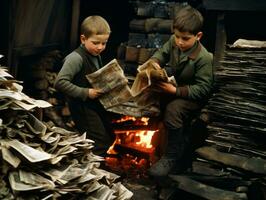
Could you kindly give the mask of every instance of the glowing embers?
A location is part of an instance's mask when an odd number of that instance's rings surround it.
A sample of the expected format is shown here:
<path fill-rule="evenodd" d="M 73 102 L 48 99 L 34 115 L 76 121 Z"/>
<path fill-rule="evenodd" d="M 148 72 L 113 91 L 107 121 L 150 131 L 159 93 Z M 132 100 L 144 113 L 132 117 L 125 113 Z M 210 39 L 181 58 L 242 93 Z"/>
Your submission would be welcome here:
<path fill-rule="evenodd" d="M 107 167 L 116 173 L 121 175 L 122 174 L 126 175 L 128 177 L 140 178 L 146 176 L 146 172 L 149 167 L 150 167 L 150 163 L 147 159 L 143 158 L 139 158 L 139 157 L 128 154 L 122 154 L 118 157 L 107 157 L 105 158 L 106 162 L 105 163 Z"/>

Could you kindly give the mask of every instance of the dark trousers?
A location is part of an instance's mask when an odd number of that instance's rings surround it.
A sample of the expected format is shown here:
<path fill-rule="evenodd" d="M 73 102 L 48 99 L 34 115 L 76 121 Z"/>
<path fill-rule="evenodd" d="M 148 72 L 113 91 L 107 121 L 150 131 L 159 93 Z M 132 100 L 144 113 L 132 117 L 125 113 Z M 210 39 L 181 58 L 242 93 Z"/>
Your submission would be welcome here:
<path fill-rule="evenodd" d="M 166 128 L 171 129 L 178 129 L 182 127 L 184 127 L 188 124 L 190 120 L 198 114 L 202 106 L 196 102 L 194 101 L 179 98 L 177 99 L 172 100 L 163 103 L 167 103 L 163 112 L 163 120 L 166 127 Z"/>
<path fill-rule="evenodd" d="M 192 119 L 196 117 L 199 113 L 199 112 L 202 107 L 202 105 L 194 101 L 179 98 L 169 101 L 166 105 L 163 115 L 163 120 L 168 133 L 168 149 L 175 149 L 177 148 L 176 152 L 179 162 L 178 161 L 180 170 L 184 168 L 190 167 L 191 163 L 193 147 L 194 146 L 192 138 L 193 138 L 190 126 Z M 178 138 L 175 140 L 170 138 Z M 169 141 L 169 139 L 172 140 L 174 141 Z M 170 145 L 174 142 L 175 144 Z"/>
<path fill-rule="evenodd" d="M 86 132 L 87 138 L 94 141 L 94 147 L 92 150 L 94 154 L 104 156 L 104 155 L 108 149 L 112 144 L 115 138 L 113 132 L 108 113 L 99 102 L 80 102 L 70 101 L 69 106 L 72 118 L 79 132 L 83 133 Z"/>

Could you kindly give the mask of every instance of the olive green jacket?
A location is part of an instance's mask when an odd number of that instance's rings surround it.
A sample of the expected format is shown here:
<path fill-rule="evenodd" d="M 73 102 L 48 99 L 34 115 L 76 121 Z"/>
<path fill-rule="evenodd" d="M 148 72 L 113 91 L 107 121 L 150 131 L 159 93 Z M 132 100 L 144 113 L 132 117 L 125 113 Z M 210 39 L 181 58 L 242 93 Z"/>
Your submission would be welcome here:
<path fill-rule="evenodd" d="M 181 52 L 175 43 L 174 36 L 173 34 L 170 39 L 165 43 L 161 49 L 157 50 L 151 58 L 159 62 L 160 66 L 164 67 L 167 72 L 168 76 L 174 76 L 178 84 L 177 89 L 176 95 L 179 97 L 185 98 L 193 100 L 206 100 L 209 96 L 211 92 L 213 84 L 214 77 L 213 72 L 213 58 L 212 53 L 208 52 L 204 46 L 200 42 L 196 42 L 192 48 L 185 52 Z"/>

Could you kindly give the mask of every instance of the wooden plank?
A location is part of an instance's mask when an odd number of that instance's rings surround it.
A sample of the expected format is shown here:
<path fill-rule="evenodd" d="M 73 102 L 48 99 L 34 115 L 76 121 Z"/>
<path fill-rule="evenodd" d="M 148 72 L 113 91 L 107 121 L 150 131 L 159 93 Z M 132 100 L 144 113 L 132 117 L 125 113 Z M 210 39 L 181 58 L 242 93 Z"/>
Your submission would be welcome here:
<path fill-rule="evenodd" d="M 72 0 L 72 19 L 71 23 L 70 38 L 70 49 L 74 50 L 77 46 L 78 41 L 79 37 L 78 35 L 79 31 L 78 32 L 79 26 L 80 9 L 80 0 Z"/>
<path fill-rule="evenodd" d="M 249 171 L 256 173 L 262 174 L 266 174 L 266 160 L 260 158 L 248 157 L 241 156 L 235 155 L 229 153 L 225 153 L 217 151 L 215 148 L 206 146 L 198 149 L 196 151 L 199 155 L 206 159 L 218 162 L 232 167 L 236 167 L 244 170 Z"/>
<path fill-rule="evenodd" d="M 11 74 L 15 77 L 17 72 L 17 62 L 12 63 L 12 61 L 14 59 L 14 55 L 12 54 L 13 48 L 15 44 L 14 43 L 14 36 L 16 20 L 15 16 L 16 16 L 14 12 L 13 11 L 17 4 L 15 0 L 11 0 L 9 3 L 9 8 L 8 6 L 9 11 L 8 22 L 9 20 L 8 35 L 8 67 Z M 12 69 L 12 64 L 13 64 L 14 67 Z"/>
<path fill-rule="evenodd" d="M 225 18 L 225 14 L 222 12 L 217 14 L 216 32 L 215 49 L 213 65 L 214 63 L 214 69 L 216 69 L 216 67 L 220 65 L 220 61 L 221 61 L 224 55 L 225 48 L 226 42 L 226 34 L 224 18 Z"/>
<path fill-rule="evenodd" d="M 180 189 L 185 191 L 210 200 L 246 200 L 248 199 L 246 193 L 238 193 L 221 189 L 210 186 L 196 181 L 185 176 L 175 175 L 170 175 L 170 178 L 176 183 L 176 187 Z"/>

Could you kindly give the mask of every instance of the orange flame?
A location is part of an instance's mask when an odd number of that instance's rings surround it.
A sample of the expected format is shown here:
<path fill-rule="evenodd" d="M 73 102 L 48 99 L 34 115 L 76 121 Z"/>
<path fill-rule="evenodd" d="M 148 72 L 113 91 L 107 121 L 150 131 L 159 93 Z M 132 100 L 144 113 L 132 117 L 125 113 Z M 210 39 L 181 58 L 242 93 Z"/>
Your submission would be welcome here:
<path fill-rule="evenodd" d="M 131 116 L 123 116 L 122 118 L 114 121 L 115 123 L 119 123 L 131 120 L 134 121 L 136 121 L 136 118 Z"/>
<path fill-rule="evenodd" d="M 144 148 L 151 148 L 153 147 L 151 143 L 152 139 L 152 137 L 155 131 L 147 130 L 149 131 L 143 130 L 141 130 L 137 132 L 136 135 L 137 136 L 138 136 L 140 140 L 138 141 L 140 142 L 136 142 L 136 144 Z"/>
<path fill-rule="evenodd" d="M 152 138 L 154 134 L 157 130 L 136 130 L 118 131 L 119 130 L 115 131 L 116 135 L 116 138 L 114 142 L 111 147 L 110 146 L 107 152 L 109 154 L 117 154 L 117 153 L 114 149 L 115 145 L 118 144 L 126 145 L 129 147 L 138 149 L 140 148 L 144 150 L 145 149 L 149 151 L 153 149 L 152 140 Z"/>
<path fill-rule="evenodd" d="M 139 149 L 139 148 L 143 149 L 147 149 L 149 152 L 153 147 L 152 142 L 152 138 L 154 134 L 157 130 L 115 130 L 116 138 L 114 142 L 107 152 L 109 154 L 118 154 L 114 149 L 116 144 L 120 144 L 129 146 L 130 147 Z M 133 121 L 135 125 L 142 125 L 147 126 L 150 118 L 146 117 L 137 118 L 130 116 L 124 116 L 118 120 L 114 120 L 113 123 L 121 123 L 127 121 Z"/>
<path fill-rule="evenodd" d="M 132 121 L 137 125 L 146 125 L 144 126 L 148 125 L 149 118 L 148 117 L 144 117 L 138 118 L 130 116 L 123 116 L 123 117 L 117 120 L 114 120 L 113 123 L 120 123 L 128 121 L 132 120 L 130 121 Z"/>
<path fill-rule="evenodd" d="M 140 121 L 144 122 L 144 125 L 148 125 L 149 118 L 145 117 L 141 117 Z"/>

